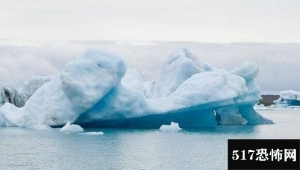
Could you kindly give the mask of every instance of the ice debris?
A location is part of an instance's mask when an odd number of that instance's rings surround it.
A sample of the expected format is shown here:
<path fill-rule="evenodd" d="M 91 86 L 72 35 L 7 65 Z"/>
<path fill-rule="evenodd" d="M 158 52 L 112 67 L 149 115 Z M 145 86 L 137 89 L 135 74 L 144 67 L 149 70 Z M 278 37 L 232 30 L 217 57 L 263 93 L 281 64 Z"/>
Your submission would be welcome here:
<path fill-rule="evenodd" d="M 172 121 L 170 125 L 163 125 L 158 129 L 161 131 L 174 132 L 182 130 L 181 129 L 178 124 L 178 123 L 173 122 Z"/>
<path fill-rule="evenodd" d="M 68 123 L 59 130 L 62 132 L 67 132 L 76 133 L 83 132 L 84 130 L 81 126 L 73 124 L 69 123 L 71 122 L 66 122 Z"/>

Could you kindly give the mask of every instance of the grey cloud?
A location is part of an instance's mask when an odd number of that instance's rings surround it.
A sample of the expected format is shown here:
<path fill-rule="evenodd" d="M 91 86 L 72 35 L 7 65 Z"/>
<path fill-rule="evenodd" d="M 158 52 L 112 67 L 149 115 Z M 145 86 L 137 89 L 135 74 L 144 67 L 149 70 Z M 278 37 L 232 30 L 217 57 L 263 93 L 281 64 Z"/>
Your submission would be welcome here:
<path fill-rule="evenodd" d="M 55 75 L 61 71 L 66 63 L 82 54 L 87 48 L 94 48 L 105 51 L 119 54 L 125 61 L 128 68 L 134 68 L 140 71 L 147 80 L 151 80 L 158 75 L 164 59 L 174 50 L 180 47 L 186 47 L 198 56 L 200 60 L 207 62 L 220 69 L 225 69 L 230 70 L 240 65 L 245 61 L 252 61 L 258 64 L 260 68 L 260 73 L 257 79 L 258 84 L 261 86 L 263 91 L 278 91 L 290 89 L 300 91 L 300 44 L 284 44 L 240 43 L 223 44 L 209 43 L 181 42 L 138 42 L 126 41 L 122 42 L 92 41 L 75 41 L 71 42 L 48 44 L 40 47 L 18 46 L 0 46 L 0 84 L 10 83 L 16 86 L 20 86 L 22 82 L 36 75 Z"/>

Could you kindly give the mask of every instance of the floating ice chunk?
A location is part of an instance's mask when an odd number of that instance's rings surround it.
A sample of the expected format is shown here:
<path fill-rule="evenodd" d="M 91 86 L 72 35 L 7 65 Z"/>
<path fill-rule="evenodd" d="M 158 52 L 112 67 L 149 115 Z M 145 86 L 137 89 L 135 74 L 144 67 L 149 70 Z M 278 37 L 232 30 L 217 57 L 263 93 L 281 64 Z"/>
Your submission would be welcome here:
<path fill-rule="evenodd" d="M 285 91 L 281 91 L 280 94 L 281 97 L 288 100 L 296 100 L 300 101 L 300 92 L 295 91 L 291 90 L 287 90 Z"/>
<path fill-rule="evenodd" d="M 249 124 L 264 124 L 273 122 L 261 116 L 253 109 L 253 105 L 260 99 L 259 86 L 253 82 L 259 71 L 256 64 L 247 62 L 240 67 L 230 72 L 223 70 L 219 70 L 210 65 L 201 62 L 185 48 L 174 53 L 165 61 L 159 76 L 152 81 L 151 87 L 145 86 L 145 82 L 137 71 L 128 71 L 125 77 L 126 67 L 122 59 L 115 55 L 92 50 L 88 50 L 84 55 L 70 62 L 61 73 L 37 89 L 22 108 L 18 108 L 8 103 L 4 104 L 0 109 L 0 126 L 15 126 L 33 128 L 38 125 L 46 125 L 51 126 L 64 125 L 69 121 L 87 127 L 134 127 L 139 128 L 144 127 L 157 129 L 162 125 L 172 122 L 176 122 L 183 128 L 213 127 L 219 124 L 244 124 L 245 120 Z M 2 89 L 0 96 L 6 96 L 4 89 Z M 234 114 L 227 106 L 234 106 Z M 9 89 L 10 95 L 17 94 Z M 215 119 L 219 116 L 220 122 Z M 218 113 L 214 115 L 214 109 Z"/>
<path fill-rule="evenodd" d="M 79 133 L 77 134 L 84 135 L 104 135 L 104 133 L 102 132 L 85 132 L 83 133 Z"/>
<path fill-rule="evenodd" d="M 280 94 L 280 98 L 274 101 L 275 105 L 275 107 L 280 108 L 286 108 L 290 106 L 300 106 L 300 92 L 295 91 L 291 90 L 287 90 L 285 91 L 281 91 Z"/>
<path fill-rule="evenodd" d="M 74 133 L 83 132 L 84 130 L 81 126 L 73 124 L 72 124 L 69 122 L 59 130 L 62 132 L 69 132 Z"/>
<path fill-rule="evenodd" d="M 178 124 L 178 123 L 173 122 L 172 121 L 170 125 L 162 125 L 159 129 L 160 131 L 164 131 L 173 132 L 180 131 L 181 129 Z"/>

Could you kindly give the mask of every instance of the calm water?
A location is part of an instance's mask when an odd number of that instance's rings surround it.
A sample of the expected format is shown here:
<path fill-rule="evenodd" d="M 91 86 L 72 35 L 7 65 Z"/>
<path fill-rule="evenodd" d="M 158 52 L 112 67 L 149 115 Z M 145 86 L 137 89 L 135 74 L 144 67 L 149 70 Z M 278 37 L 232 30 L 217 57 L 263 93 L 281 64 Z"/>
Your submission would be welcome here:
<path fill-rule="evenodd" d="M 213 128 L 206 128 L 195 130 L 185 130 L 178 132 L 162 132 L 158 130 L 134 130 L 112 129 L 89 129 L 86 131 L 103 131 L 104 135 L 93 136 L 61 133 L 56 129 L 52 131 L 40 131 L 17 128 L 0 128 L 0 169 L 58 169 L 62 169 L 66 170 L 71 169 L 135 169 L 173 169 L 227 169 L 227 139 L 257 138 L 292 139 L 300 139 L 300 110 L 295 111 L 258 111 L 263 115 L 273 120 L 277 124 L 271 125 L 249 126 L 224 126 Z"/>

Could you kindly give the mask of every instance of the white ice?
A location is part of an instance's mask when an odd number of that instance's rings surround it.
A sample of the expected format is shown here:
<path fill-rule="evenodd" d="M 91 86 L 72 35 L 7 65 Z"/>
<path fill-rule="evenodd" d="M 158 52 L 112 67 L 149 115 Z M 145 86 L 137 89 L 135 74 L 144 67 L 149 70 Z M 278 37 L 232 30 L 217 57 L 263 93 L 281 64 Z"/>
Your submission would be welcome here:
<path fill-rule="evenodd" d="M 69 123 L 71 122 L 66 122 L 68 123 L 59 130 L 62 132 L 66 132 L 75 133 L 84 132 L 84 130 L 81 126 L 73 124 Z"/>
<path fill-rule="evenodd" d="M 181 129 L 178 124 L 178 123 L 173 122 L 172 121 L 170 125 L 162 125 L 159 129 L 160 131 L 173 132 L 180 131 Z"/>
<path fill-rule="evenodd" d="M 29 79 L 30 80 L 25 81 L 20 91 L 8 84 L 0 86 L 0 106 L 7 102 L 12 104 L 18 107 L 23 107 L 28 99 L 32 96 L 35 91 L 44 84 L 50 81 L 53 77 L 54 76 L 35 76 Z"/>
<path fill-rule="evenodd" d="M 10 103 L 5 103 L 0 109 L 0 126 L 16 126 L 34 128 L 38 125 L 54 126 L 63 125 L 70 122 L 85 126 L 128 127 L 137 127 L 158 128 L 162 125 L 172 121 L 177 122 L 181 128 L 193 127 L 214 126 L 218 124 L 268 124 L 273 122 L 256 113 L 252 106 L 260 99 L 260 88 L 254 81 L 259 72 L 258 67 L 255 63 L 247 61 L 232 71 L 220 70 L 207 63 L 201 61 L 185 48 L 181 48 L 170 55 L 166 60 L 159 75 L 150 83 L 144 80 L 141 74 L 136 70 L 127 70 L 124 62 L 118 55 L 91 50 L 87 51 L 83 56 L 76 59 L 67 64 L 62 72 L 56 76 L 48 79 L 38 88 L 28 88 L 35 91 L 28 99 L 23 107 L 19 108 Z"/>
<path fill-rule="evenodd" d="M 275 107 L 280 108 L 293 108 L 299 106 L 300 108 L 300 92 L 299 92 L 292 90 L 284 90 L 286 91 L 281 91 L 280 94 L 280 98 L 274 101 L 275 105 Z"/>
<path fill-rule="evenodd" d="M 300 92 L 299 92 L 292 90 L 285 90 L 287 91 L 282 91 L 280 92 L 280 96 L 285 99 L 292 100 L 296 100 L 300 101 Z"/>
<path fill-rule="evenodd" d="M 95 136 L 100 135 L 104 135 L 104 133 L 102 132 L 86 132 L 82 133 L 78 133 L 78 134 L 83 135 L 90 135 Z"/>

